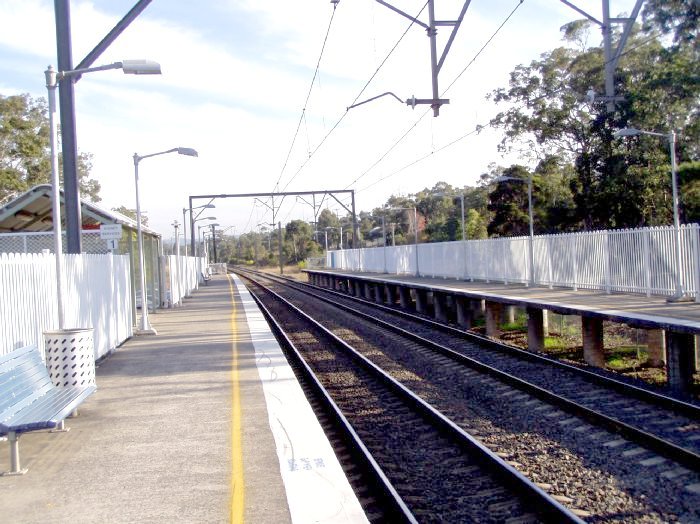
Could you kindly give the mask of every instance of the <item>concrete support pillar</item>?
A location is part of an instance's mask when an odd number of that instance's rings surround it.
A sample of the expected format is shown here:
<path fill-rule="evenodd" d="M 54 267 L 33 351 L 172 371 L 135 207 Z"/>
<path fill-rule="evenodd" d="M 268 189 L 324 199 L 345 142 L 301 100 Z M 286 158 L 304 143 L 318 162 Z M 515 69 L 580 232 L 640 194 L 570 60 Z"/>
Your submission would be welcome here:
<path fill-rule="evenodd" d="M 374 299 L 377 304 L 383 304 L 384 300 L 384 295 L 383 291 L 384 285 L 379 283 L 377 283 L 372 286 L 373 287 L 374 295 Z"/>
<path fill-rule="evenodd" d="M 384 293 L 385 303 L 388 305 L 393 306 L 395 303 L 396 291 L 394 286 L 387 283 L 384 286 Z"/>
<path fill-rule="evenodd" d="M 471 308 L 471 302 L 466 297 L 456 296 L 455 299 L 455 304 L 457 320 L 457 324 L 464 329 L 471 329 L 473 322 L 473 311 Z"/>
<path fill-rule="evenodd" d="M 542 309 L 542 316 L 543 330 L 544 336 L 548 336 L 549 332 L 549 317 L 548 310 L 544 309 L 543 311 Z"/>
<path fill-rule="evenodd" d="M 604 367 L 605 363 L 604 354 L 603 325 L 603 321 L 599 319 L 581 316 L 582 326 L 583 350 L 584 361 L 590 365 L 598 367 Z"/>
<path fill-rule="evenodd" d="M 528 321 L 528 350 L 533 351 L 542 352 L 545 347 L 545 338 L 543 317 L 545 311 L 541 309 L 528 307 L 527 309 Z"/>
<path fill-rule="evenodd" d="M 667 361 L 666 352 L 665 331 L 660 329 L 651 329 L 647 331 L 647 343 L 648 353 L 647 364 L 652 367 L 664 367 Z"/>
<path fill-rule="evenodd" d="M 683 394 L 689 392 L 693 382 L 693 376 L 695 353 L 695 335 L 682 333 L 668 332 L 666 334 L 667 347 L 667 370 L 668 384 L 672 391 Z"/>
<path fill-rule="evenodd" d="M 479 300 L 474 300 L 470 301 L 472 310 L 475 318 L 485 318 L 486 312 L 486 300 L 482 299 L 477 299 Z"/>
<path fill-rule="evenodd" d="M 507 323 L 511 324 L 515 322 L 515 317 L 516 307 L 512 305 L 504 305 L 502 309 L 502 320 L 501 318 L 502 323 Z"/>
<path fill-rule="evenodd" d="M 399 301 L 400 305 L 402 309 L 411 309 L 411 300 L 410 289 L 402 286 L 398 287 Z"/>
<path fill-rule="evenodd" d="M 447 296 L 443 293 L 433 292 L 434 316 L 435 320 L 439 322 L 447 323 L 448 319 L 447 302 Z"/>
<path fill-rule="evenodd" d="M 494 338 L 500 338 L 501 334 L 500 326 L 500 322 L 502 315 L 503 304 L 496 302 L 486 301 L 486 309 L 485 313 L 486 321 L 486 336 Z"/>
<path fill-rule="evenodd" d="M 416 305 L 416 310 L 418 313 L 425 314 L 427 311 L 427 304 L 428 306 L 427 297 L 427 291 L 420 289 L 415 289 Z"/>
<path fill-rule="evenodd" d="M 364 298 L 368 300 L 371 300 L 372 296 L 372 290 L 369 282 L 365 281 L 364 283 L 363 281 Z"/>

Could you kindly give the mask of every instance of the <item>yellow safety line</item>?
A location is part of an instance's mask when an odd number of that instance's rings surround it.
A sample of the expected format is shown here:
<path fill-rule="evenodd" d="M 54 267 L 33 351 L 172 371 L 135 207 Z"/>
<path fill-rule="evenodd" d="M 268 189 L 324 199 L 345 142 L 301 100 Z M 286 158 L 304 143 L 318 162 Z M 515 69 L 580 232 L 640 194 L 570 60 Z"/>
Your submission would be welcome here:
<path fill-rule="evenodd" d="M 244 497 L 245 493 L 244 486 L 243 459 L 241 420 L 240 387 L 238 365 L 238 354 L 237 337 L 238 333 L 236 319 L 237 311 L 233 283 L 233 279 L 229 277 L 229 284 L 232 306 L 231 322 L 232 340 L 232 362 L 231 371 L 232 393 L 232 460 L 231 483 L 231 523 L 239 524 L 244 522 Z"/>

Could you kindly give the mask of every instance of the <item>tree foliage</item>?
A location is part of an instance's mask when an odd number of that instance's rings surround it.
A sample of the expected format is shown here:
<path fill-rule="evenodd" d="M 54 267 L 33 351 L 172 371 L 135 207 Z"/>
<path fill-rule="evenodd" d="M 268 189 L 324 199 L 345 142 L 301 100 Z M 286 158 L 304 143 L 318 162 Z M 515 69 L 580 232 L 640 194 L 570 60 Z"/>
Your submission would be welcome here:
<path fill-rule="evenodd" d="M 5 203 L 25 191 L 38 184 L 50 183 L 51 175 L 50 152 L 50 133 L 46 101 L 42 99 L 33 99 L 27 94 L 11 96 L 0 95 L 0 204 Z M 89 178 L 92 167 L 92 154 L 80 153 L 78 159 L 78 173 L 81 196 L 93 202 L 101 201 L 99 194 L 100 188 L 99 182 Z M 58 176 L 62 181 L 62 170 Z"/>
<path fill-rule="evenodd" d="M 512 151 L 521 148 L 529 153 L 531 162 L 540 161 L 538 169 L 544 176 L 535 176 L 535 186 L 544 187 L 545 179 L 550 191 L 556 187 L 548 182 L 550 177 L 558 176 L 568 184 L 569 196 L 560 185 L 559 205 L 555 209 L 547 202 L 540 202 L 536 209 L 549 209 L 548 216 L 538 220 L 546 230 L 555 230 L 632 227 L 670 223 L 671 210 L 668 143 L 663 139 L 647 136 L 622 140 L 613 138 L 614 131 L 625 126 L 667 133 L 673 128 L 680 138 L 677 152 L 683 162 L 695 159 L 700 151 L 700 79 L 697 42 L 698 8 L 686 2 L 655 0 L 646 5 L 644 28 L 635 30 L 629 40 L 615 76 L 616 92 L 625 97 L 613 113 L 609 113 L 604 102 L 592 101 L 586 96 L 590 89 L 599 94 L 603 93 L 603 52 L 601 46 L 587 47 L 589 22 L 578 21 L 564 27 L 565 45 L 546 53 L 528 65 L 517 66 L 511 74 L 509 86 L 495 90 L 491 95 L 492 99 L 508 106 L 492 120 L 492 124 L 505 132 L 501 150 Z M 547 158 L 557 158 L 559 167 L 553 171 L 544 164 Z M 673 44 L 665 46 L 661 34 L 673 35 Z M 551 198 L 555 195 L 545 195 L 535 190 L 539 197 Z"/>

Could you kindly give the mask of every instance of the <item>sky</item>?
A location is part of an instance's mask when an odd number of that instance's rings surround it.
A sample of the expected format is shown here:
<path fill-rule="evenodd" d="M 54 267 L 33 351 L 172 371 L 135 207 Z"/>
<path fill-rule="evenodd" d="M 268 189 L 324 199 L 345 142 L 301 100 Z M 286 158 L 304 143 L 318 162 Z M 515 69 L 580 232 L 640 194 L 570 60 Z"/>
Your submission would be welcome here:
<path fill-rule="evenodd" d="M 412 108 L 388 96 L 348 110 L 347 106 L 390 91 L 402 99 L 431 97 L 430 49 L 425 30 L 373 0 L 340 0 L 335 9 L 329 0 L 154 0 L 93 65 L 131 59 L 148 59 L 161 63 L 162 76 L 128 76 L 116 70 L 85 74 L 75 87 L 78 150 L 93 154 L 92 177 L 102 185 L 100 206 L 136 208 L 133 158 L 182 146 L 197 149 L 199 158 L 168 154 L 142 160 L 139 165 L 140 205 L 153 229 L 172 242 L 175 221 L 183 223 L 183 210 L 193 195 L 339 190 L 355 190 L 356 211 L 370 211 L 394 195 L 408 196 L 442 181 L 457 187 L 475 184 L 490 164 L 528 163 L 528 159 L 501 155 L 497 149 L 501 136 L 489 127 L 476 132 L 501 109 L 485 97 L 497 87 L 507 87 L 509 74 L 517 64 L 526 64 L 561 44 L 561 26 L 582 16 L 558 0 L 472 0 L 438 77 L 439 90 L 451 103 L 442 106 L 438 117 L 425 105 Z M 0 96 L 28 93 L 34 98 L 46 97 L 44 69 L 56 63 L 55 17 L 51 0 L 1 0 L 0 5 Z M 71 0 L 73 63 L 78 64 L 131 8 L 137 0 Z M 205 209 L 197 226 L 216 223 L 230 235 L 258 230 L 273 219 L 270 200 L 245 198 L 215 199 L 215 209 Z M 275 200 L 275 221 L 313 220 L 313 201 L 291 197 Z M 435 0 L 436 20 L 455 20 L 464 2 Z M 390 4 L 415 17 L 425 5 L 425 0 L 393 0 Z M 574 4 L 600 20 L 602 0 L 576 0 Z M 630 12 L 635 0 L 610 0 L 611 16 Z M 338 202 L 319 196 L 315 202 L 342 216 L 346 214 Z M 438 55 L 442 54 L 451 27 L 438 28 Z M 338 197 L 349 208 L 348 193 Z M 426 9 L 418 18 L 427 23 Z M 194 206 L 210 202 L 197 199 Z"/>

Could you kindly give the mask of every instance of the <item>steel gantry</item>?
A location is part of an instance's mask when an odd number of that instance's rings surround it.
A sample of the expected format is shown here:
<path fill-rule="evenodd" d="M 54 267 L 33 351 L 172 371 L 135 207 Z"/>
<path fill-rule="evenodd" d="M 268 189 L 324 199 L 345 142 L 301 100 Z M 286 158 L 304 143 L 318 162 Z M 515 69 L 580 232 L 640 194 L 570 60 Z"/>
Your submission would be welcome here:
<path fill-rule="evenodd" d="M 200 199 L 207 199 L 209 203 L 218 198 L 262 198 L 269 197 L 272 201 L 272 205 L 264 204 L 273 211 L 273 218 L 272 222 L 276 223 L 276 215 L 281 205 L 281 200 L 279 205 L 275 206 L 275 198 L 281 197 L 283 201 L 286 196 L 299 196 L 322 195 L 331 197 L 344 209 L 352 216 L 353 232 L 353 248 L 357 248 L 358 228 L 355 209 L 355 190 L 320 190 L 316 191 L 278 192 L 254 193 L 224 194 L 194 195 L 189 196 L 190 217 L 192 217 L 193 202 Z M 351 206 L 349 208 L 335 196 L 338 194 L 349 194 L 351 195 Z M 194 223 L 191 219 L 190 223 L 191 235 L 191 247 L 193 254 L 195 249 L 194 232 Z"/>

